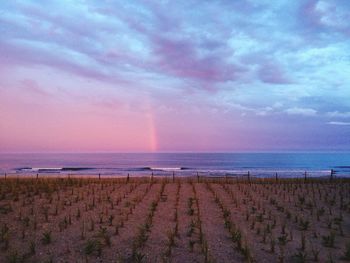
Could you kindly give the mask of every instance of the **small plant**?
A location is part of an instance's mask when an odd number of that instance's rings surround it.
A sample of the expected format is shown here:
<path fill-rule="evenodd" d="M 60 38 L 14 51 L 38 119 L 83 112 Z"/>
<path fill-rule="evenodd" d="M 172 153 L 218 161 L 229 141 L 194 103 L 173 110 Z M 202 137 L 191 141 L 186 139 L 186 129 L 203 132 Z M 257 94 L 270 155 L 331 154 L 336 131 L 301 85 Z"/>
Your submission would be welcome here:
<path fill-rule="evenodd" d="M 36 245 L 34 241 L 30 241 L 29 246 L 29 252 L 32 256 L 33 255 L 36 253 Z"/>
<path fill-rule="evenodd" d="M 3 242 L 6 238 L 6 236 L 8 236 L 9 229 L 7 225 L 8 224 L 3 224 L 5 225 L 2 225 L 0 232 L 0 242 Z"/>
<path fill-rule="evenodd" d="M 306 245 L 306 239 L 304 233 L 302 233 L 301 236 L 301 248 L 299 248 L 303 251 L 305 251 Z"/>
<path fill-rule="evenodd" d="M 110 236 L 107 231 L 107 228 L 105 227 L 100 227 L 100 229 L 98 235 L 98 236 L 102 238 L 107 246 L 111 246 L 111 243 Z"/>
<path fill-rule="evenodd" d="M 90 221 L 90 226 L 89 231 L 94 231 L 95 227 L 95 224 L 92 218 Z"/>
<path fill-rule="evenodd" d="M 100 256 L 102 251 L 102 246 L 100 241 L 96 239 L 89 239 L 86 243 L 84 247 L 84 252 L 86 255 L 90 255 L 96 252 L 97 256 Z"/>
<path fill-rule="evenodd" d="M 30 220 L 28 216 L 27 216 L 23 218 L 23 223 L 25 227 L 29 227 L 29 224 Z"/>
<path fill-rule="evenodd" d="M 275 241 L 271 236 L 270 243 L 270 252 L 273 253 L 275 252 Z"/>
<path fill-rule="evenodd" d="M 238 230 L 234 231 L 231 233 L 231 238 L 233 242 L 237 242 L 241 241 L 242 235 L 241 237 L 241 232 Z"/>
<path fill-rule="evenodd" d="M 50 208 L 45 206 L 43 207 L 42 208 L 42 212 L 44 216 L 45 220 L 45 222 L 48 222 L 48 217 L 49 213 L 48 215 L 49 209 Z"/>
<path fill-rule="evenodd" d="M 307 255 L 306 253 L 302 251 L 299 251 L 292 256 L 293 262 L 298 263 L 305 263 L 307 259 Z"/>
<path fill-rule="evenodd" d="M 287 235 L 285 234 L 278 237 L 278 242 L 281 246 L 285 246 L 287 243 Z"/>
<path fill-rule="evenodd" d="M 81 216 L 81 212 L 79 208 L 77 210 L 76 219 L 79 220 Z"/>
<path fill-rule="evenodd" d="M 119 234 L 119 230 L 120 226 L 118 225 L 116 225 L 115 228 L 114 234 L 117 235 Z"/>
<path fill-rule="evenodd" d="M 316 248 L 313 246 L 311 246 L 311 250 L 313 257 L 313 261 L 318 262 L 319 260 L 319 255 L 320 251 Z"/>
<path fill-rule="evenodd" d="M 51 243 L 52 242 L 51 231 L 45 231 L 42 236 L 42 239 L 41 240 L 44 245 L 47 245 Z"/>
<path fill-rule="evenodd" d="M 7 257 L 7 259 L 8 263 L 21 263 L 25 261 L 23 260 L 25 260 L 23 255 L 19 255 L 17 251 L 14 251 L 10 253 Z"/>
<path fill-rule="evenodd" d="M 246 262 L 253 262 L 253 258 L 249 247 L 245 241 L 244 247 L 241 250 L 242 253 L 246 260 Z"/>
<path fill-rule="evenodd" d="M 193 250 L 195 242 L 194 240 L 189 240 L 189 247 L 191 252 L 193 252 Z"/>
<path fill-rule="evenodd" d="M 304 196 L 300 196 L 299 194 L 298 198 L 299 204 L 302 205 L 305 203 L 305 197 Z"/>
<path fill-rule="evenodd" d="M 10 204 L 2 204 L 4 205 L 0 205 L 0 214 L 7 214 L 12 211 L 12 208 Z"/>
<path fill-rule="evenodd" d="M 308 230 L 310 223 L 309 221 L 305 220 L 305 221 L 302 219 L 300 219 L 299 223 L 299 227 L 301 231 L 304 231 Z"/>
<path fill-rule="evenodd" d="M 322 237 L 322 243 L 325 247 L 334 248 L 335 239 L 335 235 L 332 231 L 329 235 L 323 236 Z"/>
<path fill-rule="evenodd" d="M 325 212 L 325 210 L 323 207 L 320 209 L 318 209 L 316 215 L 317 213 L 317 220 L 319 221 L 321 216 L 323 216 Z"/>
<path fill-rule="evenodd" d="M 143 246 L 143 245 L 146 241 L 148 237 L 147 236 L 147 231 L 145 227 L 141 226 L 139 229 L 139 232 L 134 241 L 134 246 L 135 248 L 139 248 Z"/>
<path fill-rule="evenodd" d="M 188 237 L 192 236 L 193 232 L 194 234 L 195 227 L 195 223 L 192 219 L 191 222 L 189 226 L 189 231 L 188 229 L 187 235 Z"/>
<path fill-rule="evenodd" d="M 327 263 L 333 263 L 334 262 L 333 257 L 331 253 L 332 252 L 329 252 L 328 257 Z"/>
<path fill-rule="evenodd" d="M 112 215 L 110 215 L 108 219 L 109 223 L 109 226 L 112 226 L 113 224 L 114 216 Z"/>
<path fill-rule="evenodd" d="M 228 218 L 230 215 L 230 211 L 229 210 L 225 208 L 223 212 L 223 216 L 224 218 Z"/>
<path fill-rule="evenodd" d="M 175 231 L 173 231 L 169 230 L 167 233 L 167 239 L 168 237 L 167 244 L 170 248 L 171 247 L 175 245 Z"/>
<path fill-rule="evenodd" d="M 344 252 L 344 254 L 342 258 L 343 260 L 350 261 L 350 241 L 348 244 L 347 242 Z"/>
<path fill-rule="evenodd" d="M 150 207 L 151 212 L 153 212 L 154 213 L 156 209 L 158 204 L 156 203 L 158 202 L 154 201 L 151 203 L 151 209 Z"/>
<path fill-rule="evenodd" d="M 137 263 L 145 262 L 144 261 L 145 255 L 140 252 L 136 251 L 134 252 L 132 258 L 133 256 L 133 261 Z"/>
<path fill-rule="evenodd" d="M 259 213 L 256 217 L 257 222 L 263 222 L 263 214 L 261 213 Z"/>

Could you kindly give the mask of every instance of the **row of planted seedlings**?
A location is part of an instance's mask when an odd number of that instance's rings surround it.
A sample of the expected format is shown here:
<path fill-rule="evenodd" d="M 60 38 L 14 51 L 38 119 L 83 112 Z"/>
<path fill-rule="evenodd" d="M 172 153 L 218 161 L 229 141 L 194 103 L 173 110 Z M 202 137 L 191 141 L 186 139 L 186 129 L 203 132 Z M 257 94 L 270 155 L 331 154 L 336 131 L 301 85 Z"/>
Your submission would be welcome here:
<path fill-rule="evenodd" d="M 173 228 L 168 229 L 166 233 L 167 238 L 166 243 L 166 245 L 164 253 L 164 257 L 165 261 L 169 261 L 171 258 L 172 250 L 176 244 L 176 240 L 179 236 L 179 211 L 178 206 L 179 208 L 180 193 L 181 187 L 181 183 L 179 180 L 176 185 L 176 193 L 174 206 L 173 210 L 174 210 L 172 222 L 173 222 L 172 227 Z"/>
<path fill-rule="evenodd" d="M 226 204 L 233 204 L 229 207 L 231 215 L 233 214 L 240 228 L 245 230 L 246 242 L 252 245 L 251 253 L 254 254 L 254 258 L 258 258 L 264 262 L 278 259 L 279 262 L 283 262 L 284 258 L 284 247 L 279 245 L 276 241 L 275 233 L 277 230 L 277 224 L 278 220 L 271 211 L 263 206 L 258 202 L 261 200 L 255 200 L 253 193 L 255 192 L 242 188 L 241 184 L 235 189 L 230 189 L 230 186 L 226 185 L 222 185 L 215 188 L 218 194 Z M 281 232 L 282 237 L 281 241 L 287 237 L 287 229 L 283 226 Z M 276 247 L 278 244 L 279 252 Z"/>
<path fill-rule="evenodd" d="M 78 182 L 64 182 L 57 180 L 26 180 L 9 179 L 1 181 L 1 190 L 0 211 L 2 215 L 1 218 L 1 232 L 0 243 L 3 243 L 2 251 L 6 252 L 9 250 L 8 258 L 18 258 L 23 257 L 16 251 L 19 247 L 23 252 L 23 247 L 26 247 L 25 240 L 27 235 L 32 238 L 33 236 L 30 232 L 30 224 L 35 231 L 38 227 L 38 223 L 35 206 L 38 201 L 47 200 L 50 195 L 56 191 L 64 191 L 69 185 L 79 185 Z M 25 255 L 30 255 L 35 253 L 35 242 L 30 239 L 28 246 L 28 251 Z M 50 235 L 47 231 L 43 236 L 42 240 L 43 244 L 50 242 Z M 45 219 L 48 218 L 45 211 Z"/>
<path fill-rule="evenodd" d="M 166 184 L 165 180 L 161 185 L 161 187 L 157 196 L 151 203 L 147 214 L 144 223 L 138 226 L 137 234 L 136 235 L 133 240 L 132 249 L 132 260 L 135 262 L 141 262 L 145 259 L 145 255 L 142 250 L 144 247 L 146 242 L 147 242 L 153 223 L 153 218 L 156 212 L 158 204 L 162 198 Z"/>
<path fill-rule="evenodd" d="M 315 191 L 315 189 L 319 190 L 320 184 L 307 184 L 303 187 L 307 189 L 302 189 L 293 194 L 292 203 L 290 200 L 286 201 L 285 193 L 279 198 L 283 200 L 281 203 L 277 197 L 270 199 L 270 202 L 280 214 L 286 214 L 286 222 L 290 221 L 292 228 L 297 229 L 302 233 L 299 234 L 300 245 L 294 257 L 305 261 L 308 257 L 305 247 L 309 247 L 311 251 L 313 261 L 319 260 L 319 255 L 320 251 L 328 250 L 328 255 L 324 254 L 320 256 L 324 258 L 327 256 L 331 262 L 335 258 L 346 258 L 349 251 L 349 239 L 346 237 L 350 230 L 344 231 L 343 224 L 349 222 L 349 219 L 346 206 L 348 193 L 340 191 L 337 193 L 333 191 L 338 187 L 334 184 L 325 184 L 321 184 L 322 191 Z M 293 191 L 301 187 L 299 186 L 294 186 Z M 349 186 L 343 185 L 337 188 L 345 188 Z M 342 252 L 339 251 L 339 248 L 346 249 Z M 339 195 L 338 205 L 337 203 L 337 195 Z M 328 196 L 332 196 L 330 203 Z M 321 198 L 323 194 L 326 199 Z"/>
<path fill-rule="evenodd" d="M 193 183 L 191 182 L 190 184 L 192 192 L 192 196 L 189 197 L 187 202 L 188 208 L 187 213 L 190 218 L 191 218 L 189 226 L 188 224 L 188 229 L 187 236 L 190 237 L 189 244 L 189 248 L 191 252 L 193 252 L 195 244 L 197 244 L 201 245 L 203 243 L 201 242 L 202 238 L 201 237 L 202 229 L 199 218 L 199 211 L 196 201 L 195 203 L 196 197 L 196 193 L 195 188 Z"/>
<path fill-rule="evenodd" d="M 203 228 L 201 212 L 199 201 L 199 198 L 197 194 L 196 185 L 198 185 L 198 183 L 191 182 L 192 190 L 194 195 L 194 199 L 192 201 L 192 205 L 194 202 L 195 206 L 194 205 L 195 209 L 194 208 L 196 220 L 195 221 L 195 225 L 198 231 L 198 241 L 197 241 L 201 248 L 201 251 L 204 256 L 204 262 L 214 262 L 215 260 L 212 256 L 208 246 L 208 243 L 207 238 L 204 233 Z M 189 202 L 190 204 L 190 199 Z"/>
<path fill-rule="evenodd" d="M 152 230 L 149 235 L 147 242 L 143 250 L 147 254 L 146 258 L 148 262 L 168 262 L 173 260 L 173 256 L 172 253 L 174 248 L 177 247 L 177 244 L 180 239 L 179 230 L 179 208 L 181 185 L 181 180 L 177 180 L 176 183 L 173 177 L 172 183 L 167 183 L 161 199 L 161 201 L 156 208 L 159 210 L 153 219 L 153 225 Z"/>
<path fill-rule="evenodd" d="M 9 253 L 10 257 L 22 257 L 35 256 L 38 245 L 40 251 L 51 251 L 53 248 L 44 248 L 55 240 L 57 245 L 61 236 L 66 235 L 62 233 L 72 225 L 75 226 L 68 231 L 71 236 L 78 229 L 77 225 L 80 218 L 87 218 L 83 214 L 89 209 L 93 209 L 86 207 L 96 206 L 93 204 L 88 206 L 85 201 L 85 205 L 81 205 L 84 201 L 91 193 L 97 192 L 102 193 L 108 186 L 116 189 L 115 183 L 98 183 L 99 189 L 94 189 L 98 185 L 91 181 L 90 184 L 78 184 L 74 185 L 70 184 L 68 188 L 61 189 L 55 192 L 45 192 L 43 196 L 39 191 L 37 199 L 29 199 L 30 208 L 22 207 L 17 207 L 12 211 L 19 211 L 17 216 L 13 214 L 4 219 L 3 229 L 8 231 L 2 236 L 9 236 L 13 216 L 17 218 L 23 226 L 21 233 L 22 239 L 18 239 L 18 231 L 15 227 L 18 222 L 14 222 L 13 227 L 14 231 L 10 234 L 15 237 L 14 240 L 13 248 Z M 18 249 L 28 247 L 29 252 L 26 252 L 21 255 L 18 254 Z M 101 202 L 102 196 L 99 195 L 96 199 L 97 206 Z M 73 247 L 67 245 L 66 251 L 68 254 Z M 84 227 L 82 227 L 80 238 L 84 237 Z M 73 236 L 69 241 L 76 239 Z"/>
<path fill-rule="evenodd" d="M 200 235 L 200 229 L 198 225 L 198 212 L 196 198 L 193 186 L 192 180 L 185 179 L 187 180 L 178 180 L 176 190 L 175 202 L 173 212 L 173 216 L 170 220 L 172 221 L 172 228 L 167 231 L 167 244 L 165 261 L 170 261 L 175 260 L 178 262 L 187 261 L 200 262 L 204 261 L 204 256 L 202 252 L 202 247 Z"/>
<path fill-rule="evenodd" d="M 224 227 L 229 233 L 231 242 L 233 243 L 233 247 L 244 257 L 244 262 L 253 262 L 254 260 L 253 252 L 252 251 L 248 244 L 245 232 L 240 225 L 235 222 L 232 216 L 228 205 L 226 205 L 218 194 L 213 188 L 211 183 L 206 182 L 206 188 L 212 195 L 216 204 L 219 208 L 222 214 Z"/>
<path fill-rule="evenodd" d="M 251 221 L 252 230 L 256 222 L 267 221 L 267 225 L 263 234 L 263 243 L 266 240 L 265 235 L 266 232 L 275 232 L 273 239 L 270 239 L 270 250 L 274 252 L 276 243 L 280 249 L 279 257 L 282 262 L 285 258 L 284 253 L 287 242 L 290 248 L 288 251 L 296 251 L 291 256 L 295 260 L 303 262 L 308 259 L 316 261 L 320 259 L 319 253 L 322 247 L 333 249 L 335 246 L 334 242 L 335 236 L 334 230 L 322 235 L 320 231 L 324 232 L 325 224 L 319 221 L 320 211 L 314 212 L 314 217 L 310 217 L 309 210 L 300 206 L 305 201 L 302 196 L 298 195 L 298 203 L 289 204 L 286 200 L 291 199 L 283 193 L 278 197 L 274 196 L 277 190 L 274 187 L 278 188 L 282 186 L 277 184 L 272 184 L 266 187 L 269 189 L 261 194 L 261 189 L 257 189 L 255 185 L 247 187 L 245 186 L 236 187 L 236 190 L 242 190 L 242 192 L 251 203 L 251 211 L 247 211 L 247 218 L 249 218 L 249 213 L 254 214 L 250 217 Z M 342 255 L 337 255 L 338 258 L 342 257 L 346 259 L 348 252 L 348 244 Z M 323 257 L 328 257 L 330 261 L 334 258 L 330 249 L 327 255 L 320 255 Z M 254 198 L 249 193 L 249 189 L 253 190 L 252 192 L 256 194 Z M 295 189 L 303 188 L 299 184 L 296 186 L 292 186 Z M 339 235 L 344 237 L 344 231 L 340 231 Z M 261 234 L 260 227 L 257 227 L 257 233 Z M 247 208 L 247 201 L 245 200 L 244 206 Z M 304 186 L 310 188 L 310 183 Z M 280 233 L 274 229 L 281 229 Z M 321 244 L 318 242 L 321 238 Z M 346 245 L 346 237 L 344 241 Z M 283 186 L 285 188 L 290 186 Z M 348 219 L 344 221 L 348 222 Z"/>
<path fill-rule="evenodd" d="M 0 204 L 0 210 L 3 215 L 1 219 L 2 228 L 1 243 L 4 243 L 3 251 L 7 251 L 11 247 L 10 255 L 13 254 L 17 257 L 21 257 L 16 250 L 27 246 L 24 242 L 28 242 L 29 252 L 25 255 L 31 255 L 35 253 L 35 246 L 36 242 L 34 240 L 36 232 L 40 226 L 42 216 L 44 222 L 48 222 L 49 212 L 49 208 L 42 206 L 44 203 L 52 204 L 53 199 L 52 194 L 65 191 L 72 186 L 81 187 L 84 182 L 75 180 L 70 182 L 66 182 L 61 180 L 52 179 L 28 180 L 12 180 L 8 179 L 1 182 L 4 183 L 5 187 L 2 186 L 2 197 Z M 50 231 L 44 231 L 41 243 L 46 244 L 51 242 L 51 235 Z M 26 241 L 27 236 L 32 240 Z M 9 246 L 11 240 L 12 247 Z M 4 211 L 2 208 L 6 208 Z"/>
<path fill-rule="evenodd" d="M 148 184 L 141 184 L 142 187 L 138 187 L 139 191 L 130 191 L 121 198 L 118 198 L 115 205 L 111 205 L 102 209 L 98 217 L 98 226 L 97 232 L 93 232 L 95 230 L 94 222 L 90 220 L 89 228 L 89 232 L 92 232 L 84 244 L 83 252 L 87 258 L 93 256 L 102 257 L 102 248 L 111 248 L 113 244 L 113 240 L 117 242 L 122 230 L 127 226 L 128 222 L 133 215 L 135 210 L 150 192 L 154 183 L 150 183 Z M 96 216 L 96 213 L 92 213 L 91 216 Z"/>

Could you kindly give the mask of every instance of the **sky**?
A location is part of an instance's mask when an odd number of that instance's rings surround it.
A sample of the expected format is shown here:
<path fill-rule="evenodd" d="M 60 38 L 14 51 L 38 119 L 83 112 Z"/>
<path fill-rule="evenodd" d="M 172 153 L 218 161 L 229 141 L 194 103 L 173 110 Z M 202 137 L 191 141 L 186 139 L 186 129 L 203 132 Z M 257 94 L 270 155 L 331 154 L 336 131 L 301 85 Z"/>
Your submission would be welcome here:
<path fill-rule="evenodd" d="M 239 1 L 219 0 L 207 1 L 181 0 L 175 1 L 51 0 L 14 0 L 0 2 L 0 152 L 167 152 L 180 151 L 205 152 L 266 151 L 350 151 L 350 2 L 346 0 L 243 0 Z"/>

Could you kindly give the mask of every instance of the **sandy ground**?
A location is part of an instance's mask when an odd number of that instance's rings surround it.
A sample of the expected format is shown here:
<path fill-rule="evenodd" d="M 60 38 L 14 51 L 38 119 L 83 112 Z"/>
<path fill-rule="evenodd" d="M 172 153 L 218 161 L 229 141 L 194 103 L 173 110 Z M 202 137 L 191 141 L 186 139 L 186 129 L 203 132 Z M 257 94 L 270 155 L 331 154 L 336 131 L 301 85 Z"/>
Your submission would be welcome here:
<path fill-rule="evenodd" d="M 197 181 L 184 178 L 175 180 L 155 179 L 151 182 L 150 178 L 144 179 L 102 179 L 13 179 L 0 179 L 0 262 L 318 262 L 345 262 L 350 260 L 350 181 L 315 181 L 306 183 L 289 180 L 263 183 L 259 181 L 243 182 L 220 180 Z"/>

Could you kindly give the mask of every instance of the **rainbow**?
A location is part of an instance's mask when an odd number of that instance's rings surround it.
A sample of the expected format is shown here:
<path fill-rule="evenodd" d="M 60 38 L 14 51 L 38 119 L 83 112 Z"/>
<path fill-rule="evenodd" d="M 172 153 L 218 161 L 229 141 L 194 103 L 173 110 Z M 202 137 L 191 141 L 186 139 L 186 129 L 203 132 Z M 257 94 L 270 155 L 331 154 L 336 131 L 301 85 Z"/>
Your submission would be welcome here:
<path fill-rule="evenodd" d="M 157 134 L 156 124 L 155 121 L 153 108 L 148 97 L 147 102 L 147 109 L 146 114 L 148 127 L 149 137 L 149 143 L 150 151 L 153 152 L 157 151 L 158 147 Z"/>

